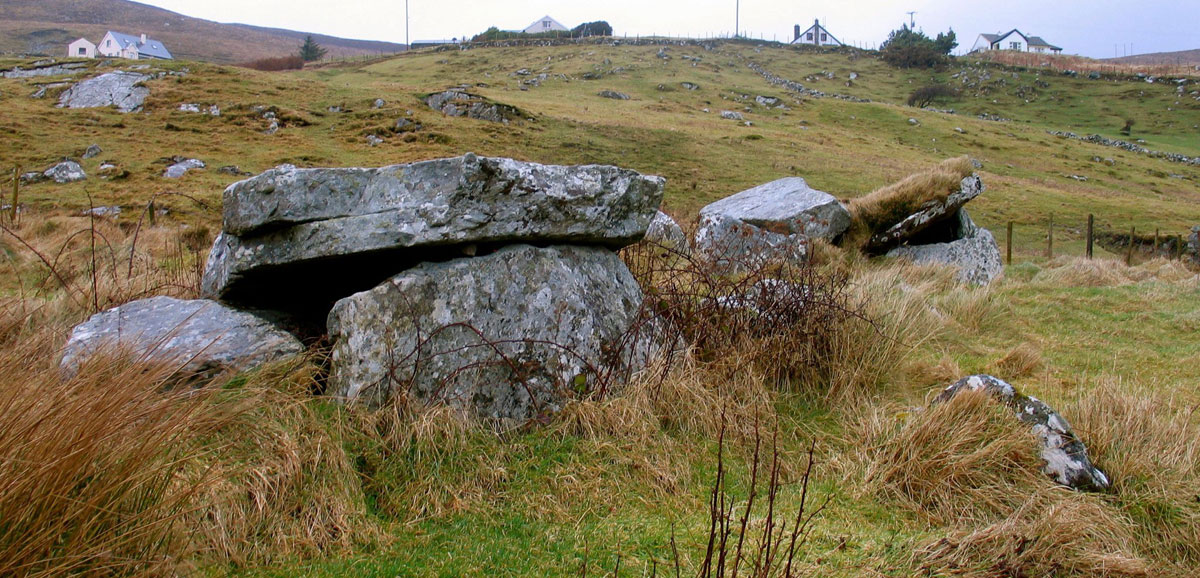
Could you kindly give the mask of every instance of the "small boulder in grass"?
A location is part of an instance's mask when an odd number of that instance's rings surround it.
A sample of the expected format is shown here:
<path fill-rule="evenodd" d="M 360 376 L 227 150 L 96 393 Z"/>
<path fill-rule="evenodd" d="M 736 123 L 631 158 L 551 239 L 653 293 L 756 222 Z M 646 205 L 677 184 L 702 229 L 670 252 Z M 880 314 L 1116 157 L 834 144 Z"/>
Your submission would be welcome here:
<path fill-rule="evenodd" d="M 1061 485 L 1082 491 L 1106 491 L 1111 485 L 1107 476 L 1090 461 L 1086 447 L 1072 430 L 1066 419 L 1046 404 L 1034 397 L 1021 394 L 1010 384 L 991 375 L 974 375 L 964 378 L 947 387 L 933 402 L 938 403 L 950 400 L 961 391 L 982 391 L 1009 407 L 1022 422 L 1032 426 L 1032 432 L 1038 439 L 1042 447 L 1041 456 L 1044 461 L 1043 471 Z"/>

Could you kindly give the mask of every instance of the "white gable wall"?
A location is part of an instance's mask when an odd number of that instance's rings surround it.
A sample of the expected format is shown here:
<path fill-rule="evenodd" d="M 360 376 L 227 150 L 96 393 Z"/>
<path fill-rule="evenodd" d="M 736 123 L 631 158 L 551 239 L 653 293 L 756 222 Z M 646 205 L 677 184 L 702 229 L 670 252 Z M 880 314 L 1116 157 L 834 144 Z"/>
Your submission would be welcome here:
<path fill-rule="evenodd" d="M 978 51 L 985 51 L 991 49 L 991 44 L 988 39 L 981 34 L 977 39 L 975 43 L 971 49 L 971 52 Z"/>
<path fill-rule="evenodd" d="M 69 44 L 68 49 L 68 57 L 77 58 L 95 58 L 96 54 L 96 45 L 84 38 L 81 38 Z"/>

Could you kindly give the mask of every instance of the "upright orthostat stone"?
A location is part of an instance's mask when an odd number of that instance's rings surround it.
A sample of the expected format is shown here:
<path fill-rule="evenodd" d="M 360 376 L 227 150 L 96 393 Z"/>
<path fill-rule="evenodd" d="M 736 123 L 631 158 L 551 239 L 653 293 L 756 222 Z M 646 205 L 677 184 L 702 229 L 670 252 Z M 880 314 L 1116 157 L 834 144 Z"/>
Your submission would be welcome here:
<path fill-rule="evenodd" d="M 958 211 L 968 202 L 981 194 L 986 189 L 978 175 L 973 174 L 962 179 L 959 190 L 952 192 L 944 201 L 934 200 L 927 203 L 917 211 L 881 232 L 877 232 L 870 237 L 864 248 L 870 254 L 882 254 L 893 248 L 918 238 L 929 230 L 950 220 L 960 218 Z"/>
<path fill-rule="evenodd" d="M 207 377 L 229 370 L 244 370 L 300 353 L 305 349 L 295 337 L 253 314 L 234 310 L 210 300 L 183 300 L 167 297 L 155 297 L 132 302 L 97 314 L 75 327 L 65 347 L 61 366 L 65 373 L 74 374 L 87 357 L 103 349 L 124 350 L 138 357 L 180 364 L 180 373 L 187 377 Z"/>
<path fill-rule="evenodd" d="M 1032 431 L 1042 445 L 1041 456 L 1045 463 L 1043 471 L 1061 485 L 1084 491 L 1100 491 L 1109 488 L 1110 482 L 1105 474 L 1091 463 L 1085 446 L 1074 433 L 1065 419 L 1051 408 L 1036 398 L 1020 394 L 1012 385 L 990 375 L 974 375 L 962 379 L 949 386 L 935 399 L 934 403 L 947 401 L 962 391 L 983 391 L 1007 405 L 1021 421 L 1032 426 Z"/>
<path fill-rule="evenodd" d="M 280 273 L 303 271 L 304 277 L 319 282 L 349 260 L 365 258 L 413 262 L 429 260 L 432 252 L 454 247 L 492 246 L 517 242 L 544 244 L 597 244 L 616 249 L 641 240 L 662 199 L 663 179 L 612 166 L 554 166 L 470 155 L 380 168 L 306 169 L 284 166 L 230 186 L 224 193 L 224 228 L 213 247 L 202 283 L 205 296 L 228 297 L 239 292 L 239 285 L 279 288 Z"/>
<path fill-rule="evenodd" d="M 338 301 L 328 316 L 328 331 L 333 343 L 330 379 L 331 390 L 345 397 L 376 404 L 401 391 L 422 401 L 444 402 L 502 422 L 527 420 L 557 411 L 572 393 L 590 390 L 598 384 L 597 371 L 636 370 L 650 353 L 649 337 L 624 339 L 641 311 L 642 292 L 626 266 L 614 252 L 604 247 L 510 245 L 490 255 L 420 265 L 397 275 L 377 287 Z"/>
<path fill-rule="evenodd" d="M 648 228 L 645 239 L 658 245 L 684 253 L 690 253 L 691 248 L 689 239 L 677 222 L 664 212 L 657 211 Z"/>
<path fill-rule="evenodd" d="M 770 260 L 796 260 L 806 258 L 809 238 L 834 239 L 848 228 L 850 221 L 848 212 L 837 199 L 827 193 L 813 189 L 800 177 L 788 177 L 750 189 L 708 205 L 700 211 L 700 224 L 696 239 L 696 249 L 711 259 L 721 268 L 735 270 L 756 267 Z"/>
<path fill-rule="evenodd" d="M 979 227 L 971 220 L 965 209 L 959 209 L 957 221 L 953 222 L 947 233 L 956 238 L 942 242 L 900 246 L 886 253 L 888 257 L 908 258 L 915 263 L 937 263 L 951 265 L 958 268 L 957 279 L 963 283 L 977 285 L 988 285 L 1003 274 L 1003 263 L 999 248 L 990 231 Z"/>
<path fill-rule="evenodd" d="M 69 108 L 85 108 L 115 106 L 121 112 L 132 112 L 140 109 L 151 90 L 141 84 L 154 76 L 124 71 L 115 71 L 82 81 L 62 94 L 58 106 Z"/>

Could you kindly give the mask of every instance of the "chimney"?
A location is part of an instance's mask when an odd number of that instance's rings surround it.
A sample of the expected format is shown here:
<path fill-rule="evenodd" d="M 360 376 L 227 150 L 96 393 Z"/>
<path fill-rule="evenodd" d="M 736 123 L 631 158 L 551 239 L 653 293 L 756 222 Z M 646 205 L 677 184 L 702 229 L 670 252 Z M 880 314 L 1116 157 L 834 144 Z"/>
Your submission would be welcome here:
<path fill-rule="evenodd" d="M 147 42 L 147 36 L 144 32 L 140 36 L 141 45 L 142 44 L 146 44 Z"/>
<path fill-rule="evenodd" d="M 800 25 L 796 24 L 794 27 L 794 41 L 799 40 L 801 35 L 801 30 Z"/>

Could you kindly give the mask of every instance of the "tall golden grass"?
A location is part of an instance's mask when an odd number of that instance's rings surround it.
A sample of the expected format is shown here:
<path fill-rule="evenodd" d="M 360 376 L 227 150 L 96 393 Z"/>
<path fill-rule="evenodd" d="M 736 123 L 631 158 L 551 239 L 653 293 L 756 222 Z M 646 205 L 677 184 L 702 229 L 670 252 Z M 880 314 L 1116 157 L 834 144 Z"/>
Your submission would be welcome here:
<path fill-rule="evenodd" d="M 851 225 L 846 234 L 845 246 L 860 246 L 873 232 L 885 229 L 917 211 L 926 203 L 932 201 L 944 201 L 950 194 L 959 190 L 962 179 L 972 173 L 974 167 L 967 155 L 946 160 L 930 170 L 914 174 L 896 183 L 883 187 L 863 196 L 851 200 L 848 207 L 851 217 Z"/>
<path fill-rule="evenodd" d="M 1004 50 L 996 50 L 970 54 L 966 58 L 1010 66 L 1047 69 L 1061 72 L 1071 70 L 1084 73 L 1093 72 L 1112 75 L 1131 76 L 1139 73 L 1155 76 L 1197 76 L 1198 72 L 1193 64 L 1139 64 L 1105 61 L 1074 55 L 1063 55 L 1041 54 Z"/>

